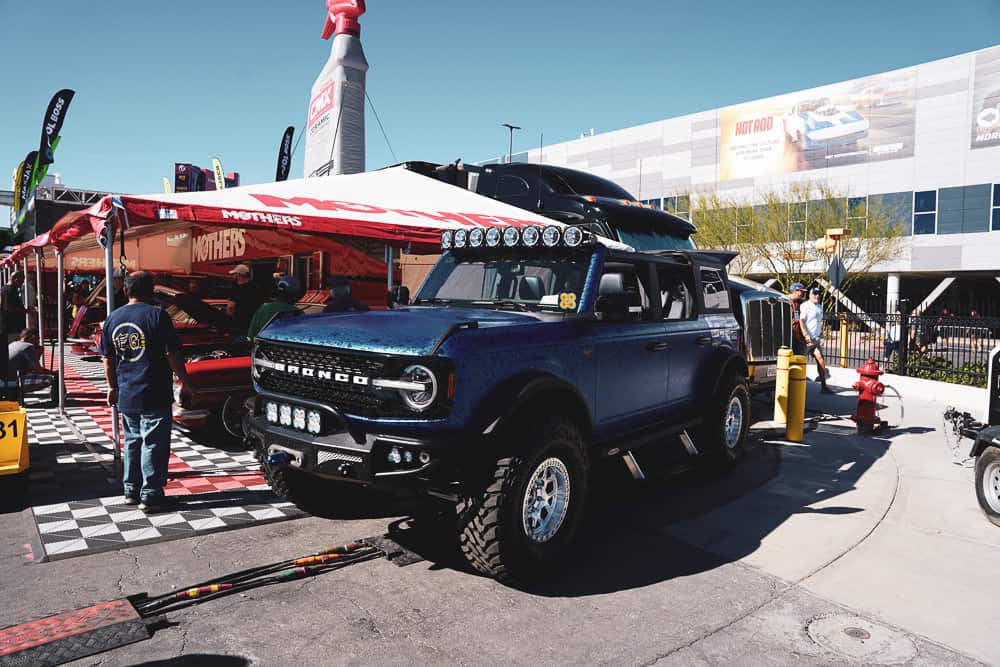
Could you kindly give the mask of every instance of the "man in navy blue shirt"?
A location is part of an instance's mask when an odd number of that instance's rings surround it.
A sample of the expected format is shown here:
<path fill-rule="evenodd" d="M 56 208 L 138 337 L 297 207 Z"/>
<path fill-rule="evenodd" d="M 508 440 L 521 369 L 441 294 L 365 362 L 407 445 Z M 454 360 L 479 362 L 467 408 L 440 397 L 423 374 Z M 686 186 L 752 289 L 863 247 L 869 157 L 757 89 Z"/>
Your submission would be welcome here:
<path fill-rule="evenodd" d="M 129 274 L 125 280 L 125 292 L 129 302 L 119 308 L 117 303 L 102 327 L 101 348 L 108 387 L 108 404 L 117 405 L 122 417 L 124 441 L 123 472 L 125 504 L 136 504 L 144 512 L 160 511 L 176 504 L 175 499 L 164 497 L 170 449 L 173 392 L 172 371 L 186 387 L 189 383 L 178 339 L 171 320 L 165 311 L 153 304 L 153 276 L 150 272 L 140 271 Z"/>

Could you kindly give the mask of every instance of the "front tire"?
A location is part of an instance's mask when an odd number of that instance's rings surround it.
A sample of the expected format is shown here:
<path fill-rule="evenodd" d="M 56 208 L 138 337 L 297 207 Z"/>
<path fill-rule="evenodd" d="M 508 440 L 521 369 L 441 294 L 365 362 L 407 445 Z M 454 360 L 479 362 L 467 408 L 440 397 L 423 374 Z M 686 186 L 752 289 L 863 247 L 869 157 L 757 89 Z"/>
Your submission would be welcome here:
<path fill-rule="evenodd" d="M 583 518 L 588 489 L 589 464 L 584 441 L 578 429 L 565 417 L 549 417 L 529 426 L 516 453 L 496 460 L 491 477 L 459 501 L 458 510 L 460 547 L 468 563 L 479 572 L 501 581 L 525 581 L 558 563 L 571 543 Z"/>
<path fill-rule="evenodd" d="M 989 520 L 995 525 L 1000 526 L 1000 448 L 991 446 L 986 448 L 976 459 L 975 472 L 975 479 L 977 498 L 981 508 Z"/>
<path fill-rule="evenodd" d="M 736 465 L 744 454 L 750 418 L 750 397 L 745 380 L 736 374 L 729 374 L 722 379 L 708 409 L 704 415 L 704 422 L 696 432 L 695 445 L 699 450 L 705 464 L 715 469 L 729 469 Z"/>

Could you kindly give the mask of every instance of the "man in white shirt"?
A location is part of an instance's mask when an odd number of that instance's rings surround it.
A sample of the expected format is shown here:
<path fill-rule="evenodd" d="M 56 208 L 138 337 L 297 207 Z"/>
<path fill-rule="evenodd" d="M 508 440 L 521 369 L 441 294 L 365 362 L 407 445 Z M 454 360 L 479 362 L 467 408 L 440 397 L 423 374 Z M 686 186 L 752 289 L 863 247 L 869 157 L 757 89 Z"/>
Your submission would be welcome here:
<path fill-rule="evenodd" d="M 806 358 L 815 357 L 819 373 L 817 379 L 822 384 L 821 391 L 825 393 L 831 393 L 826 383 L 827 375 L 826 365 L 822 352 L 822 335 L 823 309 L 820 301 L 821 291 L 819 287 L 814 287 L 810 290 L 809 299 L 800 306 L 800 321 L 806 344 Z"/>

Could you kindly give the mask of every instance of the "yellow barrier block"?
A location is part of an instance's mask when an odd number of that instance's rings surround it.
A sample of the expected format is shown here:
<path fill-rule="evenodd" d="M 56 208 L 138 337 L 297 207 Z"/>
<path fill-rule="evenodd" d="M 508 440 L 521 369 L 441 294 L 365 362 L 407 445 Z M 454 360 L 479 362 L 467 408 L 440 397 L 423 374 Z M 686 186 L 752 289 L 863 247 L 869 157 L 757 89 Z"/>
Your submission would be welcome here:
<path fill-rule="evenodd" d="M 840 322 L 840 336 L 839 340 L 840 344 L 840 357 L 839 366 L 842 368 L 848 368 L 848 355 L 849 349 L 848 342 L 848 326 L 846 318 L 842 318 Z"/>
<path fill-rule="evenodd" d="M 783 424 L 787 423 L 787 404 L 789 381 L 789 360 L 792 354 L 791 350 L 785 347 L 781 347 L 778 351 L 777 356 L 777 366 L 775 386 L 775 393 L 774 414 L 773 419 L 775 423 Z"/>
<path fill-rule="evenodd" d="M 806 394 L 807 360 L 805 356 L 799 355 L 794 355 L 789 358 L 789 381 L 787 407 L 786 439 L 800 443 L 803 437 Z"/>
<path fill-rule="evenodd" d="M 22 472 L 30 466 L 26 425 L 26 410 L 16 402 L 0 401 L 0 475 L 10 475 Z"/>

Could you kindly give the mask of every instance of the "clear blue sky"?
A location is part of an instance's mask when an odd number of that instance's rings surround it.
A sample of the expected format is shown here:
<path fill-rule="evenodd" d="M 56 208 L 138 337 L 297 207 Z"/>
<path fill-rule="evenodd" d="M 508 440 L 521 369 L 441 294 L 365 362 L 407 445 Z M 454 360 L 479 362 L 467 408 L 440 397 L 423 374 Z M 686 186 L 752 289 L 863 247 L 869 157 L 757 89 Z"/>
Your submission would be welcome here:
<path fill-rule="evenodd" d="M 1000 2 L 994 0 L 804 3 L 643 0 L 600 2 L 589 0 L 507 0 L 503 2 L 456 0 L 368 0 L 368 13 L 362 17 L 362 39 L 369 63 L 368 90 L 399 160 L 477 160 L 507 152 L 507 132 L 499 123 L 512 122 L 525 128 L 515 135 L 515 151 L 537 146 L 541 132 L 547 144 L 572 139 L 591 126 L 600 132 L 906 66 L 1000 43 Z M 41 119 L 50 95 L 65 86 L 76 90 L 53 168 L 71 186 L 131 193 L 162 191 L 161 176 L 171 176 L 174 161 L 208 165 L 217 154 L 227 171 L 238 170 L 245 184 L 273 180 L 277 145 L 287 124 L 302 130 L 312 83 L 329 55 L 329 43 L 319 39 L 326 8 L 324 0 L 164 2 L 105 0 L 99 2 L 0 0 L 0 61 L 6 69 L 0 96 L 0 174 L 8 190 L 9 175 L 26 153 L 38 145 Z M 395 162 L 369 110 L 367 141 L 369 170 Z M 302 143 L 293 160 L 292 177 L 302 176 Z"/>

